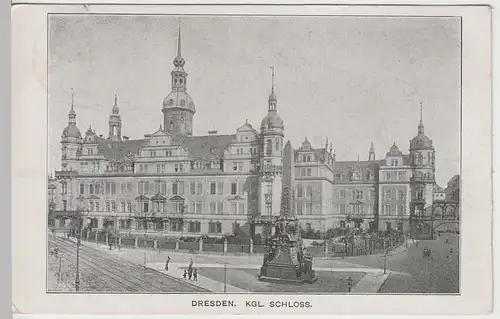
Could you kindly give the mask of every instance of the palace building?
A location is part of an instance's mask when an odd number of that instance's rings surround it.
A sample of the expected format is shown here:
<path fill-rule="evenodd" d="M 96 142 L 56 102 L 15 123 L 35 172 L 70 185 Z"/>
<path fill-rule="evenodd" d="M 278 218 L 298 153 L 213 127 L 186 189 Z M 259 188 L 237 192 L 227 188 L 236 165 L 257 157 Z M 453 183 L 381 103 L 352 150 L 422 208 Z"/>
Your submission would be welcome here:
<path fill-rule="evenodd" d="M 145 231 L 172 236 L 221 236 L 240 233 L 251 235 L 265 231 L 274 218 L 280 214 L 282 184 L 283 152 L 286 133 L 284 123 L 279 114 L 274 85 L 274 73 L 267 109 L 258 129 L 246 121 L 231 135 L 219 135 L 214 131 L 202 136 L 193 136 L 196 111 L 195 103 L 188 93 L 188 76 L 181 50 L 181 36 L 179 28 L 178 52 L 173 62 L 172 89 L 162 103 L 163 123 L 159 128 L 140 139 L 130 139 L 122 134 L 122 123 L 127 120 L 121 118 L 118 97 L 110 108 L 108 137 L 100 135 L 90 127 L 82 134 L 77 125 L 77 114 L 73 97 L 68 116 L 68 123 L 61 136 L 61 167 L 49 181 L 49 202 L 55 209 L 55 227 L 68 227 L 77 210 L 93 228 L 112 228 L 132 232 Z M 394 143 L 382 158 L 377 158 L 372 144 L 368 152 L 368 160 L 337 161 L 331 142 L 316 148 L 306 139 L 292 152 L 294 184 L 292 209 L 304 228 L 323 232 L 330 228 L 358 227 L 376 229 L 407 229 L 413 220 L 425 218 L 429 207 L 433 204 L 435 185 L 435 151 L 432 141 L 425 133 L 421 114 L 418 133 L 409 143 L 409 149 L 406 154 Z"/>

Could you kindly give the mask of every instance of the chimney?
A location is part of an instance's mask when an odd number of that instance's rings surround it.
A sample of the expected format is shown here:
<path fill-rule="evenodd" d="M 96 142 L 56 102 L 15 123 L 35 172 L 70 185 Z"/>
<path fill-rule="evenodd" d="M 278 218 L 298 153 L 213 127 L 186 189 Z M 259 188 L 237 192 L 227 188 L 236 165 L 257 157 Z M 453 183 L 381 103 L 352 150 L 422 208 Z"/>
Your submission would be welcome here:
<path fill-rule="evenodd" d="M 124 141 L 128 141 L 129 139 L 129 137 L 128 136 L 124 136 L 122 137 Z"/>
<path fill-rule="evenodd" d="M 218 131 L 216 130 L 212 130 L 207 132 L 209 133 L 207 134 L 212 135 L 217 135 Z"/>

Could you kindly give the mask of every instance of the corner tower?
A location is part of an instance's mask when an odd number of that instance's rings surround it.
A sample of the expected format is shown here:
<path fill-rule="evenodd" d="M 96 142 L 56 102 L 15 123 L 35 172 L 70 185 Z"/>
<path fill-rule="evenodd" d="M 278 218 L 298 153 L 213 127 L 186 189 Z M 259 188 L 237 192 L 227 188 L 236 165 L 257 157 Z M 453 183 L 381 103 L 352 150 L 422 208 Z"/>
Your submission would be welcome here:
<path fill-rule="evenodd" d="M 76 160 L 78 156 L 78 152 L 81 144 L 81 134 L 76 124 L 76 113 L 74 109 L 74 93 L 72 88 L 71 107 L 68 116 L 68 123 L 67 127 L 63 131 L 61 137 L 61 148 L 62 152 L 61 159 L 62 166 L 64 170 L 72 170 L 72 168 L 76 168 Z"/>
<path fill-rule="evenodd" d="M 175 69 L 171 72 L 172 84 L 171 93 L 164 99 L 162 111 L 164 115 L 164 127 L 168 134 L 190 136 L 193 132 L 193 117 L 196 112 L 194 102 L 187 92 L 187 74 L 184 69 L 185 61 L 182 56 L 181 49 L 181 30 L 179 22 L 178 41 L 178 52 L 173 62 Z"/>
<path fill-rule="evenodd" d="M 411 193 L 411 198 L 410 209 L 412 220 L 419 220 L 426 218 L 426 208 L 432 205 L 433 201 L 433 189 L 435 182 L 435 150 L 431 139 L 425 135 L 423 121 L 423 117 L 422 102 L 420 105 L 420 122 L 418 126 L 418 134 L 410 142 L 410 163 L 412 172 L 412 176 L 410 181 Z"/>
<path fill-rule="evenodd" d="M 261 132 L 260 137 L 261 141 L 260 176 L 259 182 L 260 186 L 259 201 L 260 215 L 268 217 L 275 216 L 279 216 L 282 190 L 283 147 L 284 129 L 283 122 L 277 112 L 277 99 L 274 90 L 274 67 L 271 67 L 272 73 L 272 89 L 268 101 L 268 112 L 261 122 Z"/>

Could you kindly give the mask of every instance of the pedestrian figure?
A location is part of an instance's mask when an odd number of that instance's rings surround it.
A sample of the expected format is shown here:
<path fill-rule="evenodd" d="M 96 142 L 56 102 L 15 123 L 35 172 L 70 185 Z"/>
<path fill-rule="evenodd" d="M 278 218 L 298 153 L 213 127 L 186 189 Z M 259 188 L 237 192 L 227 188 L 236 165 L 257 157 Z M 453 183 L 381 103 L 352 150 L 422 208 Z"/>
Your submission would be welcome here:
<path fill-rule="evenodd" d="M 197 268 L 194 268 L 193 277 L 194 281 L 197 281 L 198 276 L 197 273 Z"/>
<path fill-rule="evenodd" d="M 189 268 L 192 268 L 193 266 L 193 262 L 192 258 L 190 259 Z"/>
<path fill-rule="evenodd" d="M 165 270 L 168 271 L 170 259 L 170 257 L 168 256 L 166 261 L 165 264 Z"/>
<path fill-rule="evenodd" d="M 193 273 L 193 269 L 191 266 L 188 270 L 188 277 L 190 281 L 192 278 Z"/>
<path fill-rule="evenodd" d="M 184 269 L 183 278 L 186 279 L 187 275 L 187 271 L 188 270 Z"/>
<path fill-rule="evenodd" d="M 112 250 L 112 243 L 109 243 L 109 250 Z"/>
<path fill-rule="evenodd" d="M 445 245 L 448 245 L 449 244 L 449 240 L 448 235 L 445 240 Z"/>

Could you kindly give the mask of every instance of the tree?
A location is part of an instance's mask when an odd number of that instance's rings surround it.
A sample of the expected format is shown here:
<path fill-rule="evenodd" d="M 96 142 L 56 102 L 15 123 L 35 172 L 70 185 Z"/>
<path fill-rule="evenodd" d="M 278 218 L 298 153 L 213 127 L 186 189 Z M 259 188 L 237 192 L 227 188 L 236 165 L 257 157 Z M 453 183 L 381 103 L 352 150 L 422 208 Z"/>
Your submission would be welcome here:
<path fill-rule="evenodd" d="M 48 219 L 48 225 L 54 225 L 55 223 L 55 203 L 51 201 L 49 204 Z"/>

